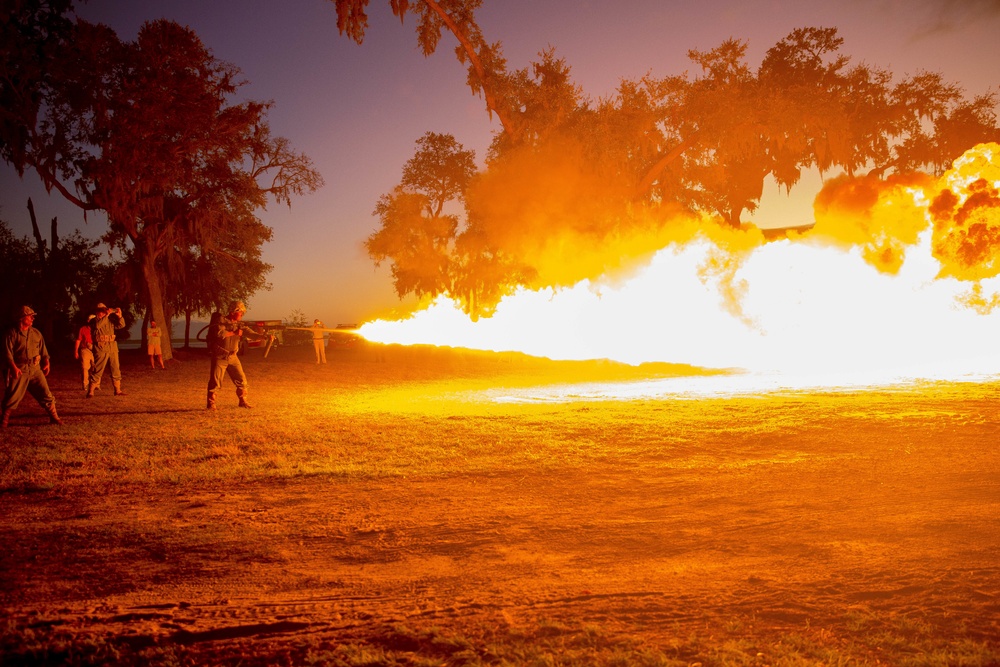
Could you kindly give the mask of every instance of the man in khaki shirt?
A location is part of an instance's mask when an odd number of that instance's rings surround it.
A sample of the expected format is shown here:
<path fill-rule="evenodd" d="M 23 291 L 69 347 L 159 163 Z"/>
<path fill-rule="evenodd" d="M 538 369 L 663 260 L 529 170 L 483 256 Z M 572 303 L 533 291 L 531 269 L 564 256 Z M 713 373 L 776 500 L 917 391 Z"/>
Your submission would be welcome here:
<path fill-rule="evenodd" d="M 110 365 L 115 396 L 121 396 L 125 394 L 121 386 L 122 377 L 120 368 L 119 353 L 115 333 L 116 329 L 121 329 L 125 326 L 121 308 L 111 309 L 102 303 L 98 303 L 96 311 L 96 318 L 91 321 L 92 338 L 94 355 L 94 365 L 91 371 L 86 397 L 93 398 L 95 390 L 99 387 L 101 378 L 106 366 Z"/>
<path fill-rule="evenodd" d="M 11 414 L 18 406 L 26 393 L 30 393 L 49 415 L 50 424 L 63 424 L 56 410 L 55 398 L 48 386 L 46 378 L 50 370 L 50 358 L 41 332 L 32 326 L 37 313 L 27 305 L 16 310 L 17 323 L 8 330 L 4 337 L 4 355 L 3 359 L 5 388 L 0 419 L 0 428 L 7 428 Z"/>

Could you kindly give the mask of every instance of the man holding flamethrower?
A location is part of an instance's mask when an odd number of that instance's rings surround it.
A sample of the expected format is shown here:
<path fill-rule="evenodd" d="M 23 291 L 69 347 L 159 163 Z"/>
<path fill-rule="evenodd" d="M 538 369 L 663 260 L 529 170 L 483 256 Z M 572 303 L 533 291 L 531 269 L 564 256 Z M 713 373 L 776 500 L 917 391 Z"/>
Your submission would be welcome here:
<path fill-rule="evenodd" d="M 222 316 L 220 312 L 213 315 L 206 338 L 207 345 L 211 361 L 210 374 L 207 391 L 207 409 L 216 410 L 216 393 L 222 385 L 223 376 L 227 374 L 235 385 L 240 407 L 247 408 L 253 407 L 247 402 L 248 382 L 237 353 L 243 336 L 273 341 L 274 335 L 260 333 L 240 322 L 246 311 L 246 306 L 240 301 L 235 301 L 230 305 L 228 316 Z"/>

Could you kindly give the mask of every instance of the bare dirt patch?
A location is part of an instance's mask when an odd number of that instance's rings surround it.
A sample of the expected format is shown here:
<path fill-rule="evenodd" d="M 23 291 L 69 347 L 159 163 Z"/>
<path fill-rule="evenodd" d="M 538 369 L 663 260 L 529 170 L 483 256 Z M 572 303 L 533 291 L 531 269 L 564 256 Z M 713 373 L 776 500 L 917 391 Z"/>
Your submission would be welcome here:
<path fill-rule="evenodd" d="M 247 359 L 258 405 L 250 417 L 230 405 L 206 418 L 199 405 L 207 369 L 197 357 L 162 372 L 146 371 L 137 360 L 126 372 L 130 403 L 75 397 L 76 377 L 63 369 L 52 379 L 67 423 L 61 430 L 41 425 L 40 411 L 26 401 L 3 438 L 3 487 L 0 493 L 0 602 L 7 617 L 0 645 L 9 664 L 173 663 L 178 664 L 846 664 L 995 664 L 1000 657 L 1000 388 L 995 384 L 951 384 L 883 390 L 684 400 L 602 401 L 515 406 L 477 399 L 484 387 L 556 381 L 564 372 L 541 363 L 383 351 L 333 353 L 329 368 L 313 369 L 303 351 L 281 350 L 274 360 Z M 124 419 L 178 432 L 181 454 L 125 430 L 123 446 L 150 460 L 149 471 L 100 452 L 91 433 Z M 627 379 L 631 371 L 591 365 L 574 378 Z M 315 414 L 319 433 L 305 432 L 288 414 Z M 420 452 L 416 460 L 391 458 L 396 445 Z M 210 438 L 220 431 L 238 434 L 228 448 Z"/>

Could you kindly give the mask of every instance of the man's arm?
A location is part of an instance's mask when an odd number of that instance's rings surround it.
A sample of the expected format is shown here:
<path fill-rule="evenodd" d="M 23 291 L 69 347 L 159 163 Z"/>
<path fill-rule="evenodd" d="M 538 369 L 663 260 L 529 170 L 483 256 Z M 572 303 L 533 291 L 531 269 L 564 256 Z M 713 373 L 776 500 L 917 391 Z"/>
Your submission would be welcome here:
<path fill-rule="evenodd" d="M 50 368 L 50 359 L 46 344 L 43 336 L 42 336 L 40 331 L 36 331 L 39 338 L 39 352 L 41 365 L 41 369 L 44 375 L 48 375 Z"/>
<path fill-rule="evenodd" d="M 248 337 L 257 339 L 261 340 L 270 338 L 272 334 L 258 332 L 253 328 L 246 325 L 241 324 L 240 329 L 244 335 Z"/>
<path fill-rule="evenodd" d="M 6 333 L 4 340 L 4 347 L 5 351 L 4 360 L 5 369 L 8 374 L 12 375 L 16 378 L 20 376 L 22 372 L 15 361 L 14 354 L 14 345 L 16 340 L 13 328 Z"/>

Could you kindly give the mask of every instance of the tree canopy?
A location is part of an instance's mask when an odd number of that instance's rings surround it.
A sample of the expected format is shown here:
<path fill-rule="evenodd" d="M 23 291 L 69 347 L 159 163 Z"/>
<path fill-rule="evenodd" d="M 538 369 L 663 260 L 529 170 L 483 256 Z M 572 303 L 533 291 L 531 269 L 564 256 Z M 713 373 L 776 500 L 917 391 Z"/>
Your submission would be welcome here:
<path fill-rule="evenodd" d="M 25 0 L 26 10 L 14 17 L 30 25 L 40 14 L 64 32 L 36 30 L 37 40 L 55 52 L 55 66 L 40 74 L 11 60 L 41 81 L 35 88 L 43 103 L 23 110 L 9 125 L 21 132 L 5 131 L 5 158 L 20 168 L 34 168 L 46 185 L 85 210 L 104 210 L 110 223 L 104 241 L 129 253 L 138 266 L 144 304 L 157 321 L 169 322 L 171 303 L 178 303 L 177 287 L 194 282 L 201 256 L 223 277 L 217 283 L 229 293 L 248 293 L 239 286 L 261 287 L 268 265 L 259 261 L 261 245 L 271 239 L 271 232 L 256 215 L 269 201 L 290 204 L 292 197 L 315 190 L 323 181 L 308 157 L 293 150 L 286 138 L 272 136 L 266 117 L 271 103 L 233 100 L 242 82 L 237 67 L 215 58 L 192 30 L 165 19 L 144 23 L 135 41 L 125 43 L 109 27 L 77 21 L 69 28 L 41 9 L 49 6 L 40 0 Z M 210 299 L 188 301 L 201 304 Z"/>
<path fill-rule="evenodd" d="M 92 298 L 109 290 L 118 265 L 105 260 L 96 247 L 98 243 L 84 238 L 78 230 L 66 235 L 59 235 L 57 220 L 51 219 L 47 239 L 35 220 L 33 208 L 31 212 L 34 240 L 16 237 L 5 220 L 0 219 L 0 283 L 5 286 L 0 292 L 0 323 L 6 325 L 11 321 L 14 309 L 28 304 L 42 315 L 37 326 L 41 327 L 53 354 L 61 348 L 58 343 L 70 340 L 83 320 L 73 321 L 73 312 L 88 312 L 93 305 Z"/>
<path fill-rule="evenodd" d="M 514 285 L 567 284 L 611 270 L 628 256 L 649 249 L 632 239 L 662 240 L 673 220 L 703 217 L 739 229 L 744 213 L 756 211 L 768 178 L 790 190 L 808 169 L 879 176 L 923 170 L 940 173 L 974 144 L 1000 139 L 994 92 L 967 99 L 960 88 L 934 73 L 922 72 L 897 80 L 889 70 L 852 62 L 836 29 L 809 27 L 794 30 L 768 50 L 758 67 L 747 62 L 747 42 L 730 38 L 713 49 L 688 51 L 694 73 L 622 81 L 615 95 L 593 101 L 573 81 L 569 65 L 548 48 L 527 68 L 510 70 L 499 42 L 488 43 L 474 17 L 482 0 L 390 0 L 391 11 L 402 20 L 415 17 L 417 40 L 425 55 L 435 52 L 446 30 L 457 40 L 456 57 L 468 67 L 468 85 L 500 123 L 483 169 L 471 179 L 463 197 L 464 215 L 447 221 L 421 213 L 420 192 L 405 181 L 376 208 L 382 227 L 369 239 L 368 250 L 377 263 L 390 262 L 399 295 L 448 293 L 462 299 L 470 313 L 485 312 Z M 366 0 L 331 0 L 336 7 L 340 32 L 361 44 L 367 31 Z"/>

